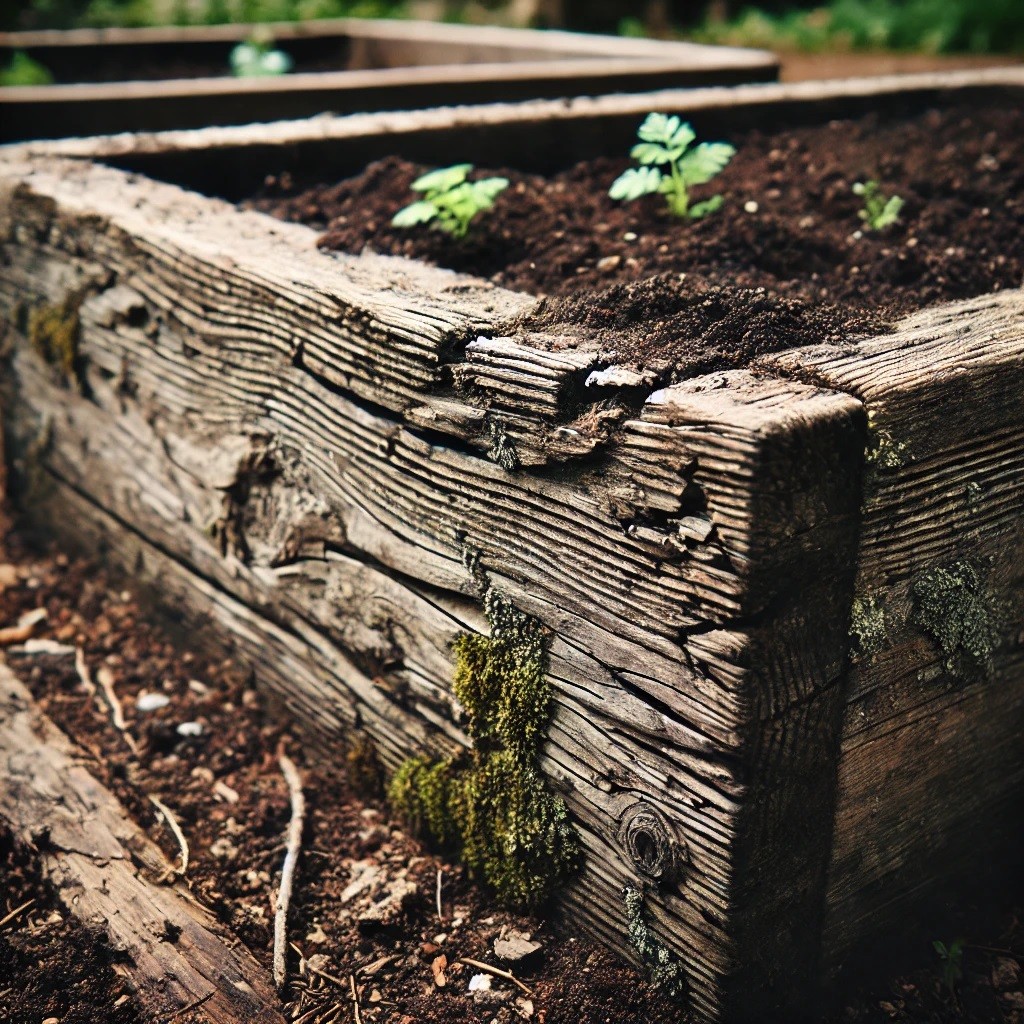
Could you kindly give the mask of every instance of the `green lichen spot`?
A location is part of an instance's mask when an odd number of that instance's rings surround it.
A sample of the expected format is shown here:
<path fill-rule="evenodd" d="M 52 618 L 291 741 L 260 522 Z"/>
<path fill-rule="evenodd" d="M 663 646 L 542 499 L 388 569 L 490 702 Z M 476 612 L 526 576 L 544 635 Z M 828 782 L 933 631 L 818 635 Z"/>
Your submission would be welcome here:
<path fill-rule="evenodd" d="M 31 347 L 49 364 L 55 367 L 67 381 L 77 380 L 78 364 L 78 348 L 80 325 L 77 300 L 70 298 L 59 304 L 38 306 L 29 313 L 27 331 Z"/>
<path fill-rule="evenodd" d="M 624 896 L 630 940 L 642 962 L 649 970 L 652 983 L 672 998 L 677 999 L 685 995 L 687 987 L 682 963 L 664 946 L 657 939 L 651 931 L 644 914 L 644 894 L 638 890 L 627 887 L 624 892 Z"/>
<path fill-rule="evenodd" d="M 870 659 L 887 645 L 889 639 L 887 622 L 885 610 L 881 602 L 874 596 L 858 596 L 853 601 L 850 630 L 851 644 L 851 659 L 856 662 Z"/>
<path fill-rule="evenodd" d="M 914 602 L 911 620 L 935 642 L 942 652 L 944 667 L 949 674 L 966 683 L 991 676 L 993 654 L 1000 641 L 1001 607 L 988 591 L 979 570 L 969 562 L 958 562 L 948 567 L 933 569 L 914 583 L 911 591 Z"/>
<path fill-rule="evenodd" d="M 491 628 L 491 636 L 462 634 L 455 640 L 454 694 L 465 710 L 473 749 L 460 758 L 411 758 L 400 767 L 388 789 L 392 805 L 413 828 L 440 847 L 459 856 L 474 874 L 486 881 L 505 905 L 535 910 L 580 866 L 581 848 L 561 798 L 550 791 L 536 763 L 551 713 L 551 694 L 547 676 L 547 656 L 544 629 L 492 589 L 486 593 L 485 608 Z"/>
<path fill-rule="evenodd" d="M 871 433 L 866 453 L 866 459 L 869 465 L 877 470 L 896 470 L 907 464 L 911 459 L 910 451 L 905 443 L 895 440 L 889 431 L 884 429 L 875 429 Z"/>

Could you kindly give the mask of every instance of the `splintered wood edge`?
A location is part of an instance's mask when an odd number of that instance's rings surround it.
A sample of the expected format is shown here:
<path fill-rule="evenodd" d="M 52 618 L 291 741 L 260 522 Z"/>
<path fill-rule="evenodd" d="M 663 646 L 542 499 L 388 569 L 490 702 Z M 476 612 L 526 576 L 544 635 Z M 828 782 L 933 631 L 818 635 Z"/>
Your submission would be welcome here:
<path fill-rule="evenodd" d="M 770 110 L 773 106 L 795 104 L 810 107 L 854 100 L 877 101 L 919 94 L 955 94 L 956 90 L 995 88 L 1024 89 L 1024 66 L 776 84 L 740 85 L 654 91 L 640 95 L 621 95 L 435 108 L 429 110 L 313 117 L 309 119 L 150 133 L 124 133 L 108 136 L 19 143 L 0 148 L 0 154 L 58 155 L 97 159 L 193 150 L 210 150 L 365 139 L 376 136 L 394 136 L 397 149 L 401 136 L 422 133 L 470 132 L 501 126 L 524 125 L 568 125 L 643 117 L 652 110 L 718 114 L 727 121 L 739 111 Z"/>
<path fill-rule="evenodd" d="M 103 927 L 114 949 L 127 955 L 130 961 L 115 968 L 125 975 L 141 1005 L 157 1019 L 202 1002 L 204 1015 L 218 1024 L 283 1024 L 284 1018 L 273 1006 L 279 1003 L 267 975 L 246 948 L 229 935 L 182 884 L 170 885 L 149 879 L 173 878 L 174 868 L 110 792 L 85 768 L 80 752 L 38 708 L 31 694 L 4 662 L 0 660 L 0 758 L 8 772 L 0 789 L 0 819 L 33 851 L 56 896 L 68 911 L 90 928 Z M 43 834 L 48 840 L 35 849 L 35 840 Z"/>

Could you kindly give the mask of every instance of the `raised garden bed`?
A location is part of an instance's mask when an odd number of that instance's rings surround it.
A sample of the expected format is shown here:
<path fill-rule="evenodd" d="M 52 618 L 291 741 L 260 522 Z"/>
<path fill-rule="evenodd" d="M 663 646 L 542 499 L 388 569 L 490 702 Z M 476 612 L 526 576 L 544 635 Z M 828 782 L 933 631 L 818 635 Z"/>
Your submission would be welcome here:
<path fill-rule="evenodd" d="M 765 51 L 575 34 L 399 21 L 339 19 L 317 22 L 160 29 L 46 31 L 0 34 L 0 66 L 5 66 L 15 53 L 24 53 L 50 71 L 56 84 L 0 88 L 0 141 L 262 122 L 320 114 L 419 108 L 466 101 L 483 102 L 593 94 L 609 91 L 636 92 L 658 88 L 772 80 L 777 76 L 778 60 Z M 256 32 L 268 35 L 294 62 L 294 72 L 279 77 L 231 78 L 231 50 Z"/>
<path fill-rule="evenodd" d="M 940 148 L 932 175 L 908 179 L 905 227 L 863 246 L 865 267 L 923 245 L 939 278 L 918 300 L 892 289 L 881 300 L 832 284 L 843 319 L 824 344 L 806 344 L 823 306 L 801 290 L 746 309 L 777 338 L 751 346 L 741 317 L 707 366 L 630 346 L 628 326 L 548 316 L 553 302 L 409 259 L 318 252 L 319 232 L 155 180 L 211 187 L 234 180 L 239 200 L 293 178 L 285 199 L 388 154 L 433 165 L 466 155 L 482 166 L 553 172 L 577 159 L 621 156 L 647 110 L 683 111 L 703 138 L 727 138 L 741 146 L 725 209 L 757 200 L 762 226 L 796 239 L 770 184 L 742 174 L 744 150 L 768 143 L 748 130 L 824 133 L 830 120 L 884 110 L 913 140 L 927 109 L 973 101 L 1018 117 L 1024 73 L 1011 71 L 826 86 L 770 86 L 417 114 L 21 148 L 4 161 L 2 306 L 9 330 L 4 406 L 16 480 L 30 515 L 118 561 L 187 617 L 233 635 L 241 657 L 342 755 L 370 738 L 387 771 L 416 782 L 409 756 L 475 754 L 460 764 L 500 777 L 493 755 L 526 757 L 510 787 L 485 793 L 498 816 L 532 763 L 526 735 L 543 738 L 538 761 L 551 794 L 563 798 L 583 859 L 580 873 L 555 874 L 559 911 L 632 958 L 661 964 L 661 977 L 701 1019 L 756 1019 L 797 1004 L 864 946 L 905 927 L 919 901 L 1017 846 L 1024 736 L 1022 651 L 1024 295 L 999 276 L 1015 245 L 962 238 L 963 264 L 990 277 L 951 280 L 952 257 L 935 249 L 925 196 L 947 217 L 972 194 L 947 173 Z M 935 136 L 970 153 L 979 197 L 1019 173 L 1017 137 L 987 131 L 976 141 L 940 112 Z M 682 251 L 699 266 L 693 237 L 721 246 L 712 220 L 679 226 Z M 637 209 L 637 239 L 660 229 L 656 213 Z M 857 215 L 823 195 L 823 220 Z M 691 333 L 720 330 L 721 318 L 685 321 Z M 559 826 L 555 866 L 573 859 Z M 495 706 L 523 730 L 487 723 Z M 806 160 L 785 160 L 789 175 L 811 174 Z M 720 279 L 721 302 L 736 303 L 736 286 Z"/>

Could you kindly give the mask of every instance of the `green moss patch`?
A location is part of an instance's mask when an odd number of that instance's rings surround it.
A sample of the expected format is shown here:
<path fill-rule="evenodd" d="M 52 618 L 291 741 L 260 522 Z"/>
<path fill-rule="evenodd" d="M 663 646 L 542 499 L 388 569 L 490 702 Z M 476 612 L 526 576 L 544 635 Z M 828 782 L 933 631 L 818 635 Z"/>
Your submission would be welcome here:
<path fill-rule="evenodd" d="M 914 603 L 911 621 L 926 633 L 941 649 L 945 671 L 963 682 L 977 681 L 991 676 L 993 655 L 1000 642 L 1000 628 L 1003 615 L 1000 605 L 989 592 L 978 569 L 969 562 L 959 562 L 950 566 L 931 570 L 913 584 L 911 592 Z"/>
<path fill-rule="evenodd" d="M 78 380 L 78 370 L 80 322 L 78 310 L 80 303 L 77 297 L 65 299 L 61 304 L 39 306 L 29 312 L 27 328 L 28 340 L 34 351 L 49 364 L 55 367 L 67 381 Z"/>
<path fill-rule="evenodd" d="M 491 636 L 461 634 L 455 641 L 454 693 L 466 712 L 473 750 L 458 758 L 411 758 L 400 767 L 389 787 L 390 802 L 411 827 L 440 847 L 458 856 L 476 876 L 488 883 L 504 905 L 533 910 L 545 902 L 557 887 L 580 868 L 582 850 L 561 798 L 550 790 L 536 763 L 551 714 L 552 697 L 547 677 L 547 651 L 543 627 L 491 589 L 484 598 Z"/>

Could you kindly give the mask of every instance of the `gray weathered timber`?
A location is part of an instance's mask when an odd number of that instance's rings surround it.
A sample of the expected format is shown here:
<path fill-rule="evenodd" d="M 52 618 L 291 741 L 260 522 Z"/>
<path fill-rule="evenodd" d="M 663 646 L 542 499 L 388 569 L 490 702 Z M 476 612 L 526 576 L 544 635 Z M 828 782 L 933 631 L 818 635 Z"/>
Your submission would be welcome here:
<path fill-rule="evenodd" d="M 116 550 L 133 534 L 148 553 L 174 565 L 190 604 L 209 616 L 215 603 L 270 680 L 282 685 L 297 710 L 334 730 L 366 729 L 391 767 L 411 753 L 465 742 L 450 691 L 450 641 L 461 628 L 481 629 L 480 586 L 494 586 L 552 630 L 551 671 L 558 702 L 544 764 L 566 799 L 589 852 L 586 873 L 568 893 L 600 932 L 624 946 L 623 886 L 645 882 L 622 839 L 631 819 L 648 820 L 674 869 L 650 884 L 649 909 L 690 974 L 694 1006 L 709 1018 L 736 996 L 735 974 L 758 990 L 810 962 L 805 932 L 793 932 L 798 951 L 773 947 L 763 965 L 737 944 L 752 941 L 731 923 L 740 900 L 750 919 L 775 917 L 782 893 L 815 894 L 812 877 L 823 870 L 825 818 L 795 876 L 788 856 L 761 857 L 761 838 L 805 791 L 772 782 L 806 774 L 813 790 L 829 774 L 795 767 L 829 754 L 816 743 L 794 743 L 808 706 L 832 703 L 843 647 L 852 576 L 844 582 L 823 560 L 855 544 L 864 425 L 858 401 L 828 390 L 738 372 L 669 388 L 581 451 L 589 457 L 566 477 L 545 467 L 547 432 L 565 429 L 545 411 L 518 433 L 505 417 L 521 405 L 527 423 L 546 379 L 557 394 L 561 362 L 519 343 L 538 368 L 525 401 L 476 386 L 463 393 L 438 372 L 454 363 L 478 374 L 481 355 L 510 349 L 464 342 L 528 308 L 532 300 L 478 287 L 447 273 L 391 260 L 337 260 L 312 251 L 311 234 L 103 167 L 47 163 L 14 168 L 5 208 L 6 264 L 0 298 L 14 338 L 33 310 L 77 301 L 81 379 L 68 383 L 16 339 L 6 384 L 12 444 L 44 471 L 33 504 L 77 508 L 71 530 L 97 519 Z M 492 459 L 495 428 L 536 451 L 537 470 L 507 469 Z M 760 886 L 738 878 L 737 867 L 757 859 Z M 760 652 L 789 642 L 801 656 L 770 659 Z M 372 274 L 390 274 L 388 292 L 371 290 Z M 283 667 L 305 658 L 314 666 L 297 675 Z"/>
<path fill-rule="evenodd" d="M 846 683 L 837 804 L 823 943 L 827 962 L 837 968 L 874 928 L 900 929 L 915 900 L 985 866 L 985 851 L 1014 841 L 1024 804 L 1024 418 L 1024 295 L 1018 289 L 927 311 L 907 319 L 898 333 L 847 350 L 803 349 L 765 360 L 775 370 L 858 396 L 867 410 L 872 433 L 855 586 L 860 601 L 873 600 L 885 615 L 885 638 L 876 651 L 855 660 Z M 932 570 L 968 564 L 978 572 L 1000 636 L 989 668 L 958 678 L 945 669 L 943 652 L 914 621 L 914 586 Z"/>
<path fill-rule="evenodd" d="M 277 126 L 262 143 L 251 130 L 34 145 L 10 151 L 0 169 L 0 313 L 8 328 L 2 398 L 16 477 L 32 515 L 102 551 L 188 617 L 230 637 L 264 683 L 339 745 L 366 731 L 391 769 L 412 753 L 459 750 L 468 741 L 451 687 L 453 637 L 486 628 L 480 599 L 491 586 L 549 629 L 556 707 L 542 766 L 566 801 L 587 853 L 584 872 L 559 896 L 559 912 L 629 955 L 622 888 L 642 888 L 656 935 L 686 966 L 690 1006 L 702 1020 L 759 1020 L 795 1002 L 858 947 L 906 920 L 916 898 L 999 848 L 997 823 L 1012 822 L 1024 768 L 1021 559 L 1024 296 L 1019 290 L 926 311 L 860 346 L 803 349 L 660 389 L 645 368 L 609 366 L 588 338 L 524 334 L 516 325 L 537 300 L 409 261 L 316 253 L 314 233 L 88 160 L 105 152 L 124 164 L 209 181 L 236 159 L 258 175 L 267 152 L 364 160 L 380 146 L 441 145 L 470 138 L 499 153 L 536 131 L 595 142 L 604 128 L 632 129 L 645 100 L 611 97 L 569 105 L 432 112 Z M 880 85 L 779 87 L 665 96 L 664 108 L 728 120 L 732 129 L 769 114 L 811 122 L 877 99 L 910 104 L 952 89 L 1020 92 L 1024 73 L 1009 71 Z M 973 660 L 939 648 L 950 622 L 921 623 L 921 587 L 942 571 L 975 581 L 961 609 L 992 648 Z M 70 377 L 40 359 L 29 339 L 39 310 L 78 315 L 78 357 Z"/>
<path fill-rule="evenodd" d="M 113 967 L 125 975 L 141 1007 L 154 1020 L 167 1018 L 201 1002 L 205 1019 L 218 1024 L 283 1024 L 284 1018 L 273 1008 L 278 1002 L 268 974 L 233 936 L 227 935 L 209 910 L 197 902 L 184 883 L 167 881 L 175 878 L 174 868 L 109 791 L 88 772 L 80 753 L 34 703 L 27 689 L 0 660 L 0 757 L 5 783 L 0 789 L 0 819 L 19 841 L 37 849 L 42 872 L 67 910 L 89 927 L 102 929 L 122 958 Z"/>

